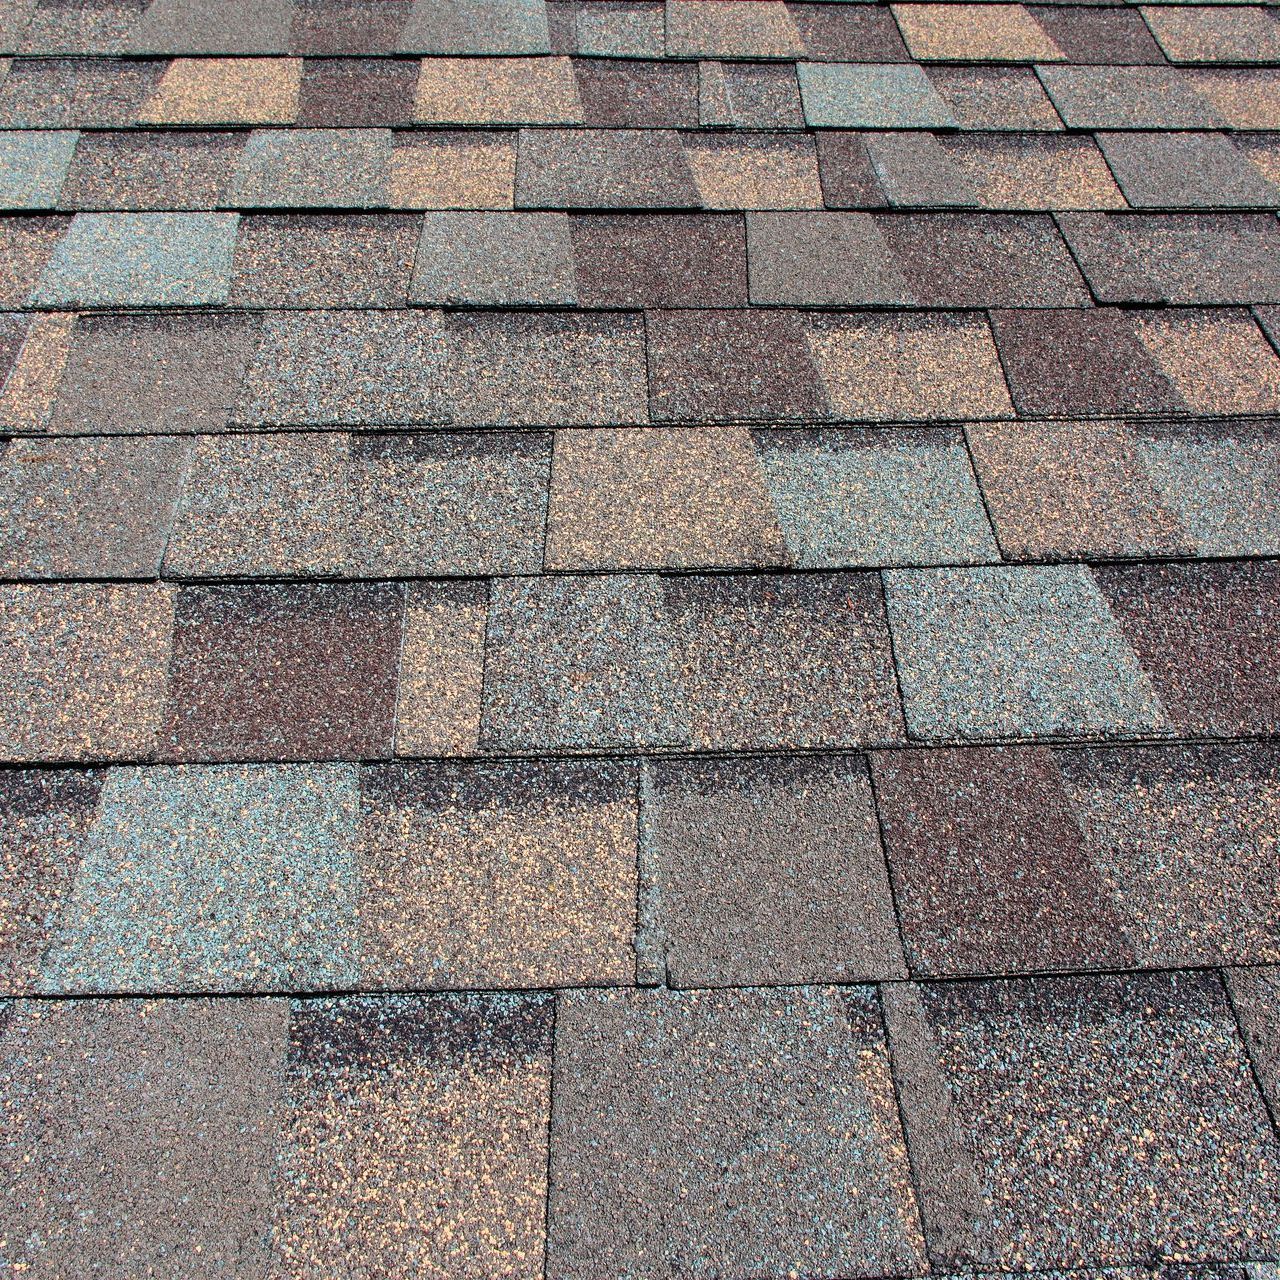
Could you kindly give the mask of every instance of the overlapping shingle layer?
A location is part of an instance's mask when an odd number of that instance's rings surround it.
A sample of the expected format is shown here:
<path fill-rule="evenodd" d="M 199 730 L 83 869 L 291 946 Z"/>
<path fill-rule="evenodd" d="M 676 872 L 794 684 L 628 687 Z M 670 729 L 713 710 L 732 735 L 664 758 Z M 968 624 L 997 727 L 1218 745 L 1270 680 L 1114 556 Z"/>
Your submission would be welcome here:
<path fill-rule="evenodd" d="M 0 1274 L 8 1276 L 657 1280 L 1080 1274 L 1086 1280 L 1277 1280 L 1280 1235 L 1280 4 L 1211 0 L 905 0 L 0 0 Z"/>

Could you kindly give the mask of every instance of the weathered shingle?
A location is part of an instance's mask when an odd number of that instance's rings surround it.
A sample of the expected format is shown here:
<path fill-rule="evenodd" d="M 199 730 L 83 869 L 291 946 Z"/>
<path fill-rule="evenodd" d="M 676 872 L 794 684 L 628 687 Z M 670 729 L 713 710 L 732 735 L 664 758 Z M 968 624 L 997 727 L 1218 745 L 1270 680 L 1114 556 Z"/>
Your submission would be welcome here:
<path fill-rule="evenodd" d="M 140 130 L 82 134 L 63 184 L 59 203 L 64 209 L 129 210 L 215 209 L 226 204 L 245 135 L 230 131 Z"/>
<path fill-rule="evenodd" d="M 1270 208 L 1280 202 L 1280 182 L 1256 164 L 1248 149 L 1232 136 L 1216 133 L 1117 132 L 1098 135 L 1103 152 L 1130 205 L 1136 208 Z"/>
<path fill-rule="evenodd" d="M 75 131 L 54 130 L 50 131 L 16 131 L 0 135 L 0 206 L 14 210 L 55 208 L 79 137 Z"/>
<path fill-rule="evenodd" d="M 230 202 L 242 207 L 366 207 L 386 204 L 392 143 L 389 129 L 313 129 L 309 130 L 254 130 L 240 156 L 230 193 Z"/>
<path fill-rule="evenodd" d="M 226 301 L 238 217 L 233 214 L 201 213 L 78 213 L 52 253 L 29 300 L 37 306 L 194 306 Z"/>
<path fill-rule="evenodd" d="M 545 0 L 415 0 L 399 37 L 398 48 L 403 51 L 433 54 L 537 54 L 551 50 Z"/>
<path fill-rule="evenodd" d="M 1087 568 L 1070 566 L 889 570 L 885 575 L 887 601 L 908 726 L 916 737 L 973 739 L 1154 734 L 1168 731 L 1171 724 L 1156 684 Z"/>
<path fill-rule="evenodd" d="M 670 130 L 600 130 L 578 131 L 545 129 L 521 131 L 516 186 L 516 204 L 522 207 L 581 208 L 694 208 L 707 201 L 700 198 L 678 134 Z"/>

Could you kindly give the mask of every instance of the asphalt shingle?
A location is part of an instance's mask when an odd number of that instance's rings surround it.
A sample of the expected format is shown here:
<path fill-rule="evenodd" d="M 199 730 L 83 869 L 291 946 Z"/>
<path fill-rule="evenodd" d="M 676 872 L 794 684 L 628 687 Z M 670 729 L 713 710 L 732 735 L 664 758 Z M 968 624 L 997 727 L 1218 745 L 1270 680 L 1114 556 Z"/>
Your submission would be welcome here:
<path fill-rule="evenodd" d="M 372 986 L 516 988 L 630 983 L 634 977 L 633 942 L 636 894 L 636 791 L 634 768 L 621 763 L 441 764 L 385 765 L 366 768 L 361 774 L 360 917 L 361 977 Z"/>
<path fill-rule="evenodd" d="M 892 428 L 759 429 L 755 434 L 766 486 L 787 547 L 796 564 L 805 568 L 965 563 L 994 559 L 996 548 L 962 438 L 953 430 Z"/>
<path fill-rule="evenodd" d="M 403 612 L 403 591 L 397 584 L 352 584 L 183 587 L 174 608 L 168 716 L 162 753 L 170 759 L 201 760 L 346 758 L 390 754 Z"/>
<path fill-rule="evenodd" d="M 419 220 L 411 215 L 365 214 L 278 215 L 265 214 L 242 217 L 239 226 L 228 301 L 232 305 L 269 308 L 339 307 L 344 308 L 397 307 L 406 305 L 420 231 Z"/>
<path fill-rule="evenodd" d="M 881 752 L 872 757 L 876 794 L 911 971 L 930 976 L 1118 967 L 1181 966 L 1274 961 L 1280 946 L 1271 828 L 1280 798 L 1280 760 L 1271 746 L 1069 749 L 1006 747 Z"/>
<path fill-rule="evenodd" d="M 56 206 L 79 135 L 74 131 L 53 130 L 49 131 L 17 131 L 0 135 L 0 205 L 7 209 L 50 209 Z"/>
<path fill-rule="evenodd" d="M 386 204 L 391 154 L 391 133 L 385 129 L 311 129 L 305 130 L 254 130 L 240 155 L 230 193 L 231 202 L 242 207 L 366 207 Z"/>
<path fill-rule="evenodd" d="M 764 759 L 663 762 L 653 766 L 644 811 L 653 923 L 649 943 L 661 956 L 667 982 L 677 988 L 858 981 L 905 976 L 870 789 L 862 762 L 854 758 L 817 758 L 793 760 Z"/>
<path fill-rule="evenodd" d="M 886 1016 L 897 1069 L 911 1079 L 905 1101 L 908 1144 L 923 1167 L 923 1218 L 945 1221 L 953 1231 L 931 1231 L 933 1248 L 948 1266 L 1054 1267 L 1125 1262 L 1136 1257 L 1239 1258 L 1276 1248 L 1275 1184 L 1280 1175 L 1280 1150 L 1255 1087 L 1221 982 L 1213 973 L 1083 977 L 908 987 L 893 991 Z M 1049 1161 L 1059 1176 L 1043 1177 Z M 1158 1181 L 1162 1195 L 1146 1194 Z"/>
<path fill-rule="evenodd" d="M 207 213 L 77 213 L 65 235 L 59 240 L 29 298 L 32 305 L 72 307 L 161 306 L 201 306 L 226 301 L 238 218 L 233 214 Z"/>
<path fill-rule="evenodd" d="M 1280 572 L 1274 562 L 1233 562 L 1099 567 L 1093 574 L 1126 640 L 1134 649 L 1178 733 L 1219 736 L 1274 733 L 1280 714 L 1276 668 L 1278 652 L 1276 597 L 1280 587 Z"/>
<path fill-rule="evenodd" d="M 227 425 L 257 341 L 257 323 L 242 315 L 161 314 L 85 315 L 75 322 L 52 409 L 50 428 L 56 432 L 218 431 Z"/>
<path fill-rule="evenodd" d="M 1108 596 L 1083 566 L 894 569 L 885 573 L 887 603 L 908 725 L 914 737 L 967 739 L 1139 735 L 1168 732 L 1170 724 L 1158 684 L 1135 649 L 1131 633 L 1112 615 Z"/>
<path fill-rule="evenodd" d="M 137 114 L 140 122 L 156 124 L 286 124 L 297 120 L 302 66 L 300 59 L 238 58 L 215 59 L 177 58 L 165 66 L 162 76 Z"/>
<path fill-rule="evenodd" d="M 871 990 L 821 987 L 720 992 L 580 992 L 561 998 L 556 1018 L 557 1092 L 553 1121 L 548 1253 L 549 1274 L 566 1279 L 620 1273 L 646 1277 L 671 1276 L 684 1257 L 699 1256 L 718 1274 L 910 1272 L 925 1267 L 923 1241 L 892 1092 L 883 1030 Z"/>
<path fill-rule="evenodd" d="M 229 131 L 158 130 L 82 133 L 62 188 L 59 205 L 68 209 L 107 210 L 134 210 L 213 209 L 226 204 L 245 135 Z"/>
<path fill-rule="evenodd" d="M 152 753 L 163 716 L 175 601 L 172 589 L 158 585 L 49 584 L 0 587 L 0 636 L 4 657 L 0 667 L 0 689 L 7 712 L 0 720 L 0 756 L 16 761 L 138 758 Z"/>
<path fill-rule="evenodd" d="M 646 568 L 775 565 L 789 561 L 750 436 L 743 427 L 690 427 L 684 428 L 561 431 L 556 434 L 548 517 L 547 566 L 552 569 Z"/>
<path fill-rule="evenodd" d="M 0 573 L 9 578 L 112 577 L 157 576 L 191 449 L 190 443 L 170 437 L 26 441 L 14 440 L 0 451 L 0 521 L 5 529 L 0 539 Z"/>

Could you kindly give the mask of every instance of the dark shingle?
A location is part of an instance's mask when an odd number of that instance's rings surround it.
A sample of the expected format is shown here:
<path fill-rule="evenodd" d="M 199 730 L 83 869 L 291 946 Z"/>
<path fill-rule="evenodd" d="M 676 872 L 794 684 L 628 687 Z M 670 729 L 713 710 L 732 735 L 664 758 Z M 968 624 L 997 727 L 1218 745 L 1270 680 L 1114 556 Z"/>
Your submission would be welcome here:
<path fill-rule="evenodd" d="M 1105 599 L 1179 733 L 1221 736 L 1275 733 L 1280 721 L 1280 609 L 1280 564 L 1248 562 L 1099 567 L 1093 572 Z"/>
<path fill-rule="evenodd" d="M 82 134 L 59 198 L 63 208 L 112 210 L 211 209 L 224 205 L 243 144 L 243 135 L 229 132 L 142 131 Z"/>
<path fill-rule="evenodd" d="M 515 202 L 522 207 L 587 208 L 693 208 L 702 204 L 677 133 L 670 130 L 621 130 L 573 131 L 545 129 L 521 131 Z"/>
<path fill-rule="evenodd" d="M 309 127 L 347 128 L 406 124 L 412 120 L 414 97 L 418 68 L 413 62 L 387 59 L 327 58 L 306 60 L 303 70 L 299 94 L 298 125 Z"/>
<path fill-rule="evenodd" d="M 742 306 L 747 302 L 746 255 L 740 219 L 724 214 L 668 214 L 658 215 L 574 214 L 569 219 L 579 304 L 586 307 L 709 307 Z"/>
<path fill-rule="evenodd" d="M 395 49 L 411 7 L 411 0 L 294 0 L 289 47 L 291 52 L 303 54 L 386 54 Z"/>
<path fill-rule="evenodd" d="M 1111 215 L 1078 213 L 1061 215 L 1058 221 L 1099 302 L 1166 302 L 1178 304 L 1245 304 L 1253 302 L 1280 302 L 1280 222 L 1266 214 Z"/>
<path fill-rule="evenodd" d="M 585 125 L 599 127 L 658 128 L 696 127 L 699 121 L 698 100 L 698 71 L 694 65 L 630 59 L 593 59 L 575 60 L 574 72 Z"/>
<path fill-rule="evenodd" d="M 931 976 L 1107 967 L 1186 965 L 1268 961 L 1280 954 L 1275 867 L 1263 850 L 1280 801 L 1280 763 L 1273 748 L 1246 746 L 1065 750 L 1038 748 L 947 749 L 875 754 L 873 765 L 880 814 L 912 971 Z"/>
<path fill-rule="evenodd" d="M 49 128 L 110 127 L 131 124 L 159 82 L 166 64 L 154 61 L 122 61 L 90 58 L 78 59 L 33 58 L 15 60 L 0 83 L 0 125 L 6 128 Z"/>
<path fill-rule="evenodd" d="M 1029 13 L 1064 54 L 1068 63 L 1129 65 L 1161 63 L 1166 60 L 1139 13 L 1130 8 L 1110 8 L 1081 4 L 1054 4 L 1029 7 Z"/>
<path fill-rule="evenodd" d="M 92 431 L 123 432 L 165 430 L 199 431 L 222 430 L 227 424 L 257 340 L 257 321 L 242 315 L 137 315 L 81 316 L 74 329 L 50 424 L 53 431 Z"/>
<path fill-rule="evenodd" d="M 930 1241 L 947 1266 L 1051 1267 L 1120 1262 L 1136 1257 L 1241 1258 L 1273 1249 L 1277 1231 L 1274 1188 L 1280 1180 L 1280 1152 L 1249 1070 L 1234 1019 L 1217 975 L 1197 973 L 934 984 L 891 991 L 887 1019 L 898 1071 L 908 1070 L 907 1140 L 917 1158 L 937 1155 L 950 1176 L 955 1238 Z M 924 1221 L 948 1207 L 935 1179 L 925 1174 Z M 1059 1172 L 1051 1180 L 1043 1176 L 1047 1161 Z M 1158 1181 L 1161 1196 L 1146 1193 Z"/>
<path fill-rule="evenodd" d="M 390 754 L 403 607 L 403 589 L 393 584 L 265 585 L 261 586 L 187 587 L 178 593 L 173 629 L 173 650 L 164 756 L 186 760 L 315 759 Z"/>

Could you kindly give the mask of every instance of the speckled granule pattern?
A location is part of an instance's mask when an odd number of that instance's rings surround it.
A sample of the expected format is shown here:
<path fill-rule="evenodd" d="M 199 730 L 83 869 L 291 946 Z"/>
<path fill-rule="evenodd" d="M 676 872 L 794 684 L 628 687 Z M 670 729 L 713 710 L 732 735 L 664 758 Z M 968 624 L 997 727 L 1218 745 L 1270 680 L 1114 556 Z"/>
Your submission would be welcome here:
<path fill-rule="evenodd" d="M 969 1151 L 977 1196 L 965 1209 L 972 1215 L 971 1256 L 985 1266 L 1026 1267 L 1118 1262 L 1153 1254 L 1187 1262 L 1273 1255 L 1277 1247 L 1277 1147 L 1220 980 L 1214 973 L 1177 975 L 1085 977 L 923 987 L 921 995 L 935 1070 L 951 1095 Z"/>
<path fill-rule="evenodd" d="M 1280 1280 L 1280 0 L 0 0 L 0 1275 L 46 1280 L 973 1280 Z"/>

